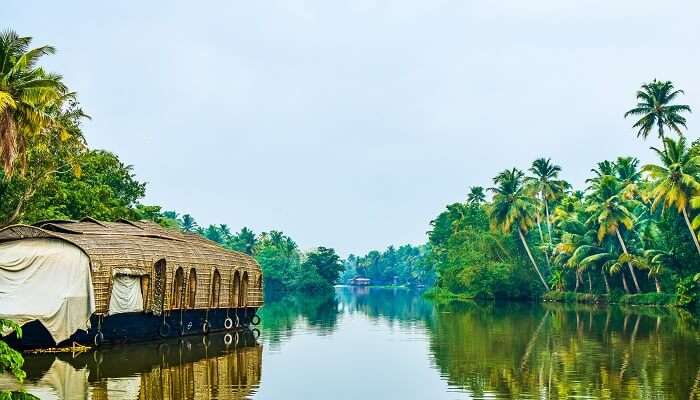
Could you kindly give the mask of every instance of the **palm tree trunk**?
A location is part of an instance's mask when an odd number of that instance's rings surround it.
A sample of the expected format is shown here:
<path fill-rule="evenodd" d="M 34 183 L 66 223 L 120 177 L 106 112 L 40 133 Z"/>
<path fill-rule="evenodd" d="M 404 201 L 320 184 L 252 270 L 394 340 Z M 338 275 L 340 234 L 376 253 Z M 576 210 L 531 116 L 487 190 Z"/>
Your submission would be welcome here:
<path fill-rule="evenodd" d="M 606 294 L 610 295 L 610 289 L 606 274 L 604 269 L 602 268 L 601 267 L 601 271 L 604 281 L 606 290 Z"/>
<path fill-rule="evenodd" d="M 633 268 L 631 264 L 628 260 L 627 264 L 631 274 L 637 293 L 641 292 L 635 273 Z M 629 255 L 625 244 L 620 233 L 619 229 L 616 229 L 616 234 L 619 241 L 625 254 Z"/>
<path fill-rule="evenodd" d="M 540 238 L 540 243 L 545 246 L 545 240 L 542 228 L 541 227 L 541 221 L 539 213 L 536 213 L 537 225 Z M 546 247 L 544 251 L 548 269 L 552 269 L 551 268 L 548 251 Z"/>
<path fill-rule="evenodd" d="M 661 289 L 660 284 L 656 275 L 654 275 L 654 281 L 657 293 L 661 293 L 662 292 Z"/>
<path fill-rule="evenodd" d="M 625 289 L 626 294 L 629 294 L 630 292 L 629 288 L 628 287 L 624 273 L 624 271 L 620 271 L 621 278 L 623 285 L 624 291 Z"/>
<path fill-rule="evenodd" d="M 518 230 L 519 236 L 525 248 L 529 258 L 540 279 L 542 283 L 548 292 L 550 290 L 539 269 L 532 255 L 528 245 L 523 234 L 522 230 L 519 227 Z"/>
<path fill-rule="evenodd" d="M 579 274 L 578 269 L 575 273 L 575 284 L 574 293 L 577 293 L 579 286 Z"/>
<path fill-rule="evenodd" d="M 659 118 L 657 123 L 658 129 L 658 135 L 662 142 L 664 153 L 668 152 L 667 151 L 667 148 L 665 140 L 665 136 L 663 128 L 663 123 L 661 119 Z"/>
<path fill-rule="evenodd" d="M 683 216 L 686 223 L 690 232 L 690 233 L 695 245 L 698 252 L 700 255 L 700 244 L 697 237 L 692 228 L 692 226 L 688 216 L 687 211 L 684 207 L 682 211 Z"/>
<path fill-rule="evenodd" d="M 591 278 L 590 271 L 587 271 L 588 282 L 589 290 L 589 294 L 592 294 L 592 283 Z"/>
<path fill-rule="evenodd" d="M 551 245 L 553 241 L 552 238 L 552 233 L 548 203 L 543 194 L 543 196 L 542 196 L 545 207 L 546 219 L 547 230 L 549 238 L 549 244 Z"/>

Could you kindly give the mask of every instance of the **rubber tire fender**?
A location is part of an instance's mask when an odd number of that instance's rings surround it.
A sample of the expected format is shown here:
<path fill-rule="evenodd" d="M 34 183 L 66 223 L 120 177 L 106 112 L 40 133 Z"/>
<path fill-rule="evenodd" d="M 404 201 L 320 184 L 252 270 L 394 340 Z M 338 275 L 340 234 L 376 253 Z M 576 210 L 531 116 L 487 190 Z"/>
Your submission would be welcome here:
<path fill-rule="evenodd" d="M 93 340 L 95 347 L 99 347 L 100 345 L 104 343 L 104 336 L 102 332 L 97 332 L 94 337 Z"/>
<path fill-rule="evenodd" d="M 166 322 L 164 322 L 159 329 L 159 335 L 163 338 L 169 337 L 171 329 L 170 325 Z"/>

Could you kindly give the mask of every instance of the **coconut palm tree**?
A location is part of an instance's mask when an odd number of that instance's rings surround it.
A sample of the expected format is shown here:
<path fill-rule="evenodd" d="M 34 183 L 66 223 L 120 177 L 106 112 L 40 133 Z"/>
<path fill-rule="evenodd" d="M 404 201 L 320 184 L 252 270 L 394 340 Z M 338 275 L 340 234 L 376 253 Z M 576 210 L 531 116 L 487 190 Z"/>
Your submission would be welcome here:
<path fill-rule="evenodd" d="M 0 32 L 0 163 L 7 177 L 11 177 L 19 160 L 24 168 L 26 161 L 26 142 L 30 136 L 39 134 L 46 129 L 54 126 L 57 121 L 57 114 L 51 111 L 56 109 L 56 104 L 62 102 L 68 92 L 59 75 L 48 73 L 36 65 L 41 57 L 56 52 L 52 46 L 46 46 L 30 49 L 31 37 L 21 37 L 13 31 Z"/>
<path fill-rule="evenodd" d="M 618 255 L 616 259 L 614 254 L 611 250 L 607 255 L 602 267 L 604 273 L 619 274 L 622 280 L 623 288 L 628 295 L 630 292 L 623 270 L 625 265 L 630 265 L 635 258 L 632 255 L 623 253 Z M 606 286 L 607 284 L 607 278 L 606 280 Z M 604 277 L 607 275 L 603 275 Z"/>
<path fill-rule="evenodd" d="M 479 205 L 485 202 L 486 198 L 484 188 L 481 186 L 471 186 L 467 198 L 467 203 L 471 205 Z"/>
<path fill-rule="evenodd" d="M 624 254 L 629 257 L 629 253 L 627 247 L 620 231 L 620 227 L 624 226 L 627 230 L 631 230 L 634 224 L 634 218 L 628 207 L 625 200 L 621 194 L 621 182 L 614 176 L 604 175 L 591 186 L 592 192 L 590 204 L 585 211 L 591 214 L 587 222 L 588 225 L 596 227 L 598 241 L 602 242 L 605 237 L 609 235 L 616 236 Z M 632 263 L 628 262 L 627 264 L 637 292 L 641 292 Z"/>
<path fill-rule="evenodd" d="M 562 268 L 562 273 L 566 269 L 575 269 L 575 293 L 578 289 L 581 271 L 579 268 L 580 251 L 576 258 L 574 255 L 578 248 L 585 244 L 589 244 L 593 241 L 588 237 L 596 235 L 590 233 L 589 229 L 577 218 L 579 217 L 576 213 L 572 213 L 560 220 L 557 225 L 561 233 L 560 241 L 554 249 L 553 254 L 553 261 L 555 265 Z M 560 207 L 556 207 L 555 214 L 560 210 Z"/>
<path fill-rule="evenodd" d="M 670 138 L 664 139 L 665 149 L 661 150 L 652 147 L 659 157 L 662 165 L 648 164 L 641 169 L 648 173 L 654 181 L 653 183 L 652 196 L 654 200 L 652 204 L 652 209 L 656 208 L 659 204 L 663 204 L 664 209 L 672 207 L 682 214 L 697 250 L 700 255 L 700 244 L 692 226 L 687 210 L 691 199 L 700 193 L 700 183 L 696 177 L 700 175 L 700 156 L 695 156 L 686 145 L 686 140 L 683 136 L 676 141 Z M 696 202 L 700 207 L 700 200 Z"/>
<path fill-rule="evenodd" d="M 245 253 L 253 256 L 257 241 L 256 236 L 252 230 L 246 227 L 244 227 L 230 239 L 228 243 L 228 247 Z"/>
<path fill-rule="evenodd" d="M 615 175 L 616 166 L 614 162 L 607 160 L 603 160 L 605 161 L 598 162 L 596 168 L 589 170 L 594 173 L 596 176 L 585 181 L 588 183 L 594 182 L 603 176 L 608 175 Z"/>
<path fill-rule="evenodd" d="M 195 232 L 198 227 L 198 225 L 194 218 L 189 214 L 183 214 L 181 222 L 180 220 L 181 229 L 185 232 Z"/>
<path fill-rule="evenodd" d="M 611 293 L 607 275 L 611 264 L 618 262 L 619 255 L 615 254 L 610 247 L 606 247 L 589 244 L 583 244 L 576 249 L 569 262 L 577 265 L 580 270 L 588 273 L 589 293 L 593 292 L 590 273 L 591 268 L 597 267 L 600 269 L 604 282 L 607 294 Z"/>
<path fill-rule="evenodd" d="M 560 166 L 553 164 L 549 158 L 538 158 L 533 162 L 532 166 L 529 170 L 534 176 L 527 178 L 527 182 L 539 196 L 545 211 L 545 216 L 549 243 L 550 247 L 552 244 L 551 222 L 549 210 L 549 202 L 562 196 L 565 190 L 570 186 L 567 182 L 557 179 L 561 170 Z"/>
<path fill-rule="evenodd" d="M 641 88 L 636 94 L 638 102 L 636 106 L 628 111 L 624 115 L 626 119 L 629 116 L 642 116 L 632 127 L 638 129 L 637 136 L 646 139 L 653 128 L 657 127 L 657 134 L 663 143 L 665 137 L 664 127 L 682 135 L 680 127 L 686 128 L 686 119 L 680 114 L 686 112 L 691 112 L 691 108 L 687 105 L 679 104 L 671 104 L 679 95 L 685 93 L 681 90 L 676 90 L 672 82 L 668 81 L 657 81 L 655 78 L 652 82 L 643 84 Z"/>
<path fill-rule="evenodd" d="M 619 157 L 615 163 L 615 174 L 621 182 L 623 188 L 622 191 L 627 198 L 632 198 L 639 193 L 639 186 L 642 176 L 641 172 L 638 167 L 640 162 L 636 157 Z"/>
<path fill-rule="evenodd" d="M 662 292 L 658 278 L 665 270 L 679 267 L 676 257 L 672 251 L 667 251 L 653 249 L 644 251 L 644 262 L 649 271 L 649 276 L 653 277 L 657 294 Z"/>
<path fill-rule="evenodd" d="M 487 189 L 495 193 L 489 212 L 489 216 L 493 227 L 499 229 L 505 233 L 510 233 L 515 228 L 532 264 L 544 287 L 548 292 L 549 288 L 531 252 L 524 235 L 535 223 L 534 215 L 537 207 L 534 199 L 527 195 L 524 183 L 525 174 L 516 168 L 502 172 L 493 179 L 495 186 Z"/>
<path fill-rule="evenodd" d="M 219 224 L 218 226 L 218 230 L 220 231 L 223 241 L 224 242 L 231 240 L 232 234 L 231 230 L 227 224 Z"/>

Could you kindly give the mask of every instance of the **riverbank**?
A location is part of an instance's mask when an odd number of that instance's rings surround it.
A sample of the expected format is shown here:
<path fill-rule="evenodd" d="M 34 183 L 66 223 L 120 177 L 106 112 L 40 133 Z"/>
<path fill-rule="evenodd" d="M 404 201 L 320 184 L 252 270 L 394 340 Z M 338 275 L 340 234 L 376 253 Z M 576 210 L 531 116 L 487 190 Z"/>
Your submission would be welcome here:
<path fill-rule="evenodd" d="M 592 304 L 617 304 L 631 306 L 677 307 L 686 308 L 690 308 L 689 305 L 683 305 L 679 303 L 675 294 L 662 293 L 649 293 L 614 295 L 568 292 L 551 291 L 542 295 L 540 300 L 544 302 L 569 303 Z M 455 301 L 467 301 L 497 299 L 494 297 L 479 297 L 453 293 L 445 289 L 437 288 L 431 288 L 424 293 L 423 297 L 434 301 L 440 303 Z M 518 301 L 524 299 L 505 299 Z"/>
<path fill-rule="evenodd" d="M 537 299 L 523 297 L 515 298 L 516 297 L 504 298 L 496 296 L 482 295 L 477 296 L 460 293 L 454 293 L 446 289 L 435 287 L 425 290 L 422 296 L 427 299 L 431 300 L 438 303 L 448 303 L 454 301 L 466 301 L 489 300 L 523 301 L 533 301 Z"/>
<path fill-rule="evenodd" d="M 614 294 L 613 295 L 584 293 L 562 292 L 553 291 L 545 293 L 542 297 L 542 301 L 569 303 L 604 304 L 615 304 L 645 306 L 676 306 L 683 307 L 678 303 L 676 294 L 660 293 L 646 293 L 618 295 Z"/>

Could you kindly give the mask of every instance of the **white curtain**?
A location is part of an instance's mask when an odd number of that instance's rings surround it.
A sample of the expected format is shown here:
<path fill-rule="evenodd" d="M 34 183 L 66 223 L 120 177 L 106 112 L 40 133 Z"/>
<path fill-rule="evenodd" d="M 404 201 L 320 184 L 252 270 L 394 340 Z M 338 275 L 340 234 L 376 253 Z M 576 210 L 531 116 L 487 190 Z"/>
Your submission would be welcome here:
<path fill-rule="evenodd" d="M 136 276 L 121 274 L 114 275 L 108 315 L 111 315 L 120 313 L 135 312 L 143 311 L 143 300 L 142 296 L 140 276 Z"/>
<path fill-rule="evenodd" d="M 25 239 L 0 243 L 0 318 L 12 320 L 21 325 L 34 320 L 39 320 L 46 328 L 57 344 L 68 338 L 79 329 L 86 331 L 89 327 L 89 318 L 95 310 L 94 290 L 91 279 L 89 259 L 77 246 L 58 239 Z"/>

